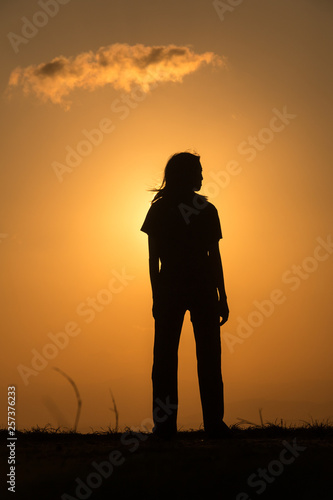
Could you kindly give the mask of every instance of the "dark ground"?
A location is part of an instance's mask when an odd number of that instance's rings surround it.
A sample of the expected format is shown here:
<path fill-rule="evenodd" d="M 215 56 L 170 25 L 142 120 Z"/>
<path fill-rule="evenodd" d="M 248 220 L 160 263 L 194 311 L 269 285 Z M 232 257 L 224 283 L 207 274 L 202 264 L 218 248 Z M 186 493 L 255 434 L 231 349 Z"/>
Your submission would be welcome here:
<path fill-rule="evenodd" d="M 1 431 L 2 442 L 1 451 L 1 498 L 20 500 L 126 499 L 140 498 L 147 499 L 232 499 L 237 500 L 262 499 L 329 500 L 333 499 L 333 427 L 322 426 L 307 428 L 283 428 L 273 425 L 262 428 L 235 429 L 232 439 L 208 440 L 201 431 L 180 432 L 178 437 L 171 441 L 158 441 L 149 439 L 147 434 L 138 435 L 125 433 L 81 434 L 41 430 L 16 433 L 15 461 L 16 493 L 7 492 L 5 475 L 9 472 L 7 440 L 7 431 Z"/>

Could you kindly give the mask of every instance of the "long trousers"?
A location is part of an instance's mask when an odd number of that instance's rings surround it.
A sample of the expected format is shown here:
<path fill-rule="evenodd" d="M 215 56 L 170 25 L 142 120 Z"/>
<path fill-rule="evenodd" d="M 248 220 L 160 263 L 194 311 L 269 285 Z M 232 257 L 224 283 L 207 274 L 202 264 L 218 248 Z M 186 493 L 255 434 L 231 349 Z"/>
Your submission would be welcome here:
<path fill-rule="evenodd" d="M 196 343 L 197 368 L 204 426 L 205 431 L 213 432 L 219 428 L 223 419 L 224 409 L 223 386 L 221 367 L 221 347 L 217 291 L 211 286 L 202 286 L 198 284 L 190 287 L 163 287 L 153 305 L 153 313 L 155 320 L 154 356 L 152 373 L 153 393 L 153 410 L 154 430 L 157 434 L 172 435 L 177 431 L 178 385 L 178 348 L 185 312 L 189 310 Z"/>

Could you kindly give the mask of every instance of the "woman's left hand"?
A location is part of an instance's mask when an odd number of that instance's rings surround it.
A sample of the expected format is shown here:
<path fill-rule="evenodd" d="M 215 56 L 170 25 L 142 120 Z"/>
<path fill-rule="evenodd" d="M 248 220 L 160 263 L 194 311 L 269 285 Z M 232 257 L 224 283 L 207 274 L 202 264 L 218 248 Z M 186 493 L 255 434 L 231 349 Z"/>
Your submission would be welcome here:
<path fill-rule="evenodd" d="M 222 319 L 220 322 L 220 326 L 227 322 L 229 315 L 229 308 L 227 303 L 227 299 L 225 298 L 226 299 L 219 300 L 219 314 Z"/>

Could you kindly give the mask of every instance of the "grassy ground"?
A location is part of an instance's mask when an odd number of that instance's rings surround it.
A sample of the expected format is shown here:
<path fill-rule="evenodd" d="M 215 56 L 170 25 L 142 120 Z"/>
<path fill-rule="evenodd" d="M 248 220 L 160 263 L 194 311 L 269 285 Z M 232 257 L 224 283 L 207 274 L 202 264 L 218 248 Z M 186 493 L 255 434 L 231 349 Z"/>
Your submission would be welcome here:
<path fill-rule="evenodd" d="M 39 428 L 16 433 L 15 459 L 16 494 L 8 493 L 8 498 L 31 500 L 76 499 L 103 499 L 162 498 L 187 500 L 195 498 L 237 500 L 262 499 L 306 499 L 317 500 L 333 498 L 332 476 L 333 426 L 314 423 L 296 427 L 277 425 L 252 426 L 245 428 L 233 427 L 233 438 L 221 440 L 208 440 L 202 431 L 179 432 L 179 436 L 171 441 L 155 441 L 145 434 L 107 432 L 84 434 L 65 432 L 61 429 Z M 7 462 L 8 452 L 6 445 L 7 431 L 2 429 L 2 456 L 1 491 L 6 490 L 4 478 L 9 471 Z"/>

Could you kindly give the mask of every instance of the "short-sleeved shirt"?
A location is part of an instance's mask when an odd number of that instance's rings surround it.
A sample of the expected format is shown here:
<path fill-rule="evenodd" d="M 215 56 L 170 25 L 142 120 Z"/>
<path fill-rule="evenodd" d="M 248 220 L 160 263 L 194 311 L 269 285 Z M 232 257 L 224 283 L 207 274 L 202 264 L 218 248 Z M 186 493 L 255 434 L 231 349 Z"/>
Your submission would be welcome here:
<path fill-rule="evenodd" d="M 176 203 L 164 198 L 159 199 L 151 205 L 143 224 L 141 230 L 156 239 L 161 265 L 161 274 L 171 280 L 188 283 L 209 277 L 211 273 L 208 256 L 209 248 L 223 238 L 217 209 L 203 197 L 196 194 L 190 201 Z"/>

